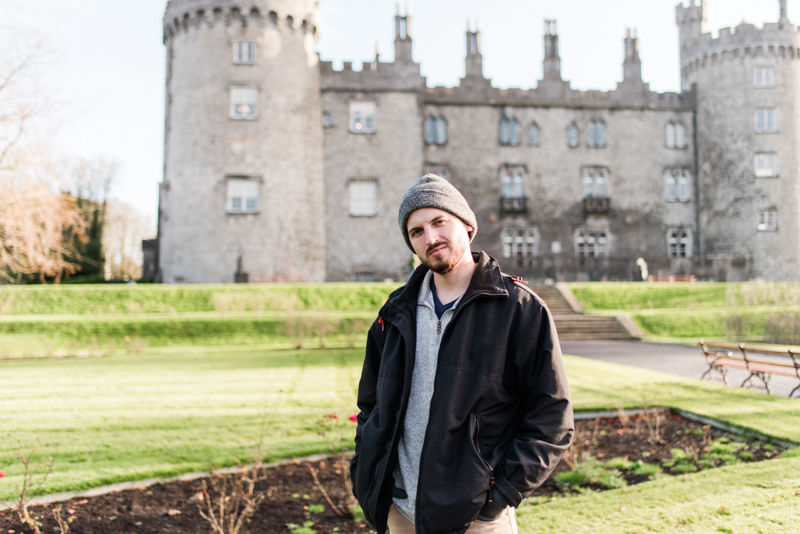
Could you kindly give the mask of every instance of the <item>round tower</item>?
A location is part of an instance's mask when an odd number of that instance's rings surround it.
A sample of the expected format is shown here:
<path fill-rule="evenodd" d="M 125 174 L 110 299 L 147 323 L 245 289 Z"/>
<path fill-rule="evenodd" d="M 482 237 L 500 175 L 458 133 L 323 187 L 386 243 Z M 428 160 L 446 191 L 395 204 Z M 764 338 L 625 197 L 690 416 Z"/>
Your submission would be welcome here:
<path fill-rule="evenodd" d="M 159 229 L 159 276 L 164 283 L 217 283 L 239 281 L 324 281 L 325 271 L 323 147 L 320 77 L 316 50 L 318 5 L 309 0 L 169 0 L 164 19 L 164 41 L 167 51 L 165 146 L 164 176 L 160 192 Z"/>
<path fill-rule="evenodd" d="M 740 263 L 749 257 L 752 262 L 751 276 L 777 280 L 800 280 L 800 157 L 800 141 L 797 134 L 797 113 L 800 109 L 800 41 L 796 27 L 786 19 L 785 1 L 777 2 L 781 14 L 779 23 L 766 23 L 762 28 L 743 23 L 733 28 L 720 28 L 718 38 L 703 32 L 706 4 L 694 5 L 693 0 L 689 7 L 677 6 L 677 17 L 681 38 L 681 70 L 684 87 L 695 86 L 697 97 L 697 128 L 700 253 Z"/>

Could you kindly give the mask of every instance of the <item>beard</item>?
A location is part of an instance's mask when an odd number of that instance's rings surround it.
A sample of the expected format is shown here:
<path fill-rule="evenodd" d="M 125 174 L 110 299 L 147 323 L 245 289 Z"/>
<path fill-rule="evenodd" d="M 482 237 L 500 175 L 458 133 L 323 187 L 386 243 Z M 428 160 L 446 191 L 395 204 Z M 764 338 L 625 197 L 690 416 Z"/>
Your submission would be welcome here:
<path fill-rule="evenodd" d="M 439 257 L 431 257 L 429 252 L 442 244 L 441 242 L 427 248 L 424 258 L 420 258 L 423 265 L 435 273 L 440 275 L 444 275 L 450 272 L 462 259 L 466 250 L 466 245 L 458 242 L 445 242 L 445 248 L 442 252 L 450 251 L 449 257 L 441 258 L 441 252 Z"/>

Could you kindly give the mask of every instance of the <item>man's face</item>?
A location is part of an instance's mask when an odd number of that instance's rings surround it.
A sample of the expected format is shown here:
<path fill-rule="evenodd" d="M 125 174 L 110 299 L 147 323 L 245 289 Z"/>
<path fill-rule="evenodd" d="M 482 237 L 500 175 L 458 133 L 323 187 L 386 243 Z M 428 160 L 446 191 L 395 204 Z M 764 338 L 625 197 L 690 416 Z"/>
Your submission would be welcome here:
<path fill-rule="evenodd" d="M 473 229 L 456 216 L 442 210 L 434 208 L 423 208 L 413 212 L 407 221 L 407 228 L 409 239 L 416 253 L 424 265 L 434 272 L 442 275 L 451 271 L 461 260 L 469 247 L 469 233 Z"/>

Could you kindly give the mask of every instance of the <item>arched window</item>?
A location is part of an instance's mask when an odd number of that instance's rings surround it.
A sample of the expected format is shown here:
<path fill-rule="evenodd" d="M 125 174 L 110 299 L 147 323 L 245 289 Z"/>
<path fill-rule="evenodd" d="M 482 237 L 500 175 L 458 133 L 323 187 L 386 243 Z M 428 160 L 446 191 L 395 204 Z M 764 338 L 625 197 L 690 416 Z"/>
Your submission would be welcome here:
<path fill-rule="evenodd" d="M 500 130 L 500 145 L 509 145 L 514 146 L 519 145 L 520 141 L 519 124 L 516 118 L 510 118 L 504 117 L 501 119 Z"/>
<path fill-rule="evenodd" d="M 676 148 L 676 126 L 674 121 L 668 121 L 665 128 L 665 143 L 667 148 Z"/>
<path fill-rule="evenodd" d="M 578 147 L 578 130 L 576 125 L 573 123 L 568 126 L 568 147 Z"/>
<path fill-rule="evenodd" d="M 510 122 L 508 118 L 502 116 L 500 124 L 500 145 L 508 145 L 510 141 Z"/>
<path fill-rule="evenodd" d="M 689 188 L 690 175 L 686 169 L 668 169 L 665 173 L 665 189 L 667 201 L 687 201 L 690 199 Z"/>
<path fill-rule="evenodd" d="M 590 147 L 601 147 L 605 146 L 604 131 L 604 123 L 599 120 L 591 120 L 588 125 L 587 134 L 587 145 Z"/>
<path fill-rule="evenodd" d="M 447 122 L 443 116 L 436 117 L 432 115 L 429 115 L 425 123 L 425 142 L 428 144 L 445 144 L 447 140 Z"/>
<path fill-rule="evenodd" d="M 607 194 L 606 169 L 595 167 L 585 167 L 583 173 L 584 197 L 604 198 L 608 196 Z"/>
<path fill-rule="evenodd" d="M 528 142 L 529 146 L 539 146 L 539 129 L 538 125 L 534 122 L 532 122 L 529 127 L 528 134 L 529 134 L 528 138 Z"/>
<path fill-rule="evenodd" d="M 675 148 L 686 148 L 686 141 L 685 130 L 684 126 L 680 121 L 675 124 Z"/>
<path fill-rule="evenodd" d="M 425 136 L 425 142 L 429 144 L 433 144 L 436 139 L 436 120 L 433 115 L 429 115 L 426 121 Z"/>
<path fill-rule="evenodd" d="M 512 118 L 510 124 L 510 134 L 509 145 L 516 146 L 520 144 L 519 124 L 516 118 Z"/>
<path fill-rule="evenodd" d="M 523 168 L 519 167 L 504 167 L 501 171 L 501 178 L 502 194 L 503 198 L 521 198 L 524 196 L 523 185 Z"/>
<path fill-rule="evenodd" d="M 445 144 L 447 141 L 447 122 L 443 116 L 439 116 L 436 122 L 435 135 L 435 139 L 437 144 Z"/>

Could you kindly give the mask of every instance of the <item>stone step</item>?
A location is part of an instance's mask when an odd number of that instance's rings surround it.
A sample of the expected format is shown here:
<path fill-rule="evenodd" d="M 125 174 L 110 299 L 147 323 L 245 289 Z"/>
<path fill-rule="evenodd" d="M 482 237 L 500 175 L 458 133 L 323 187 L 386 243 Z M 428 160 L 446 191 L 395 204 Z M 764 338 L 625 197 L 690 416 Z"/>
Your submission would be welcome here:
<path fill-rule="evenodd" d="M 641 335 L 634 325 L 629 324 L 625 319 L 614 317 L 578 315 L 568 315 L 554 315 L 554 319 L 558 333 L 560 339 L 568 340 L 587 339 L 639 339 Z"/>
<path fill-rule="evenodd" d="M 575 312 L 572 307 L 560 291 L 555 286 L 549 285 L 534 285 L 530 288 L 543 300 L 544 300 L 553 315 L 561 315 L 574 314 Z"/>

